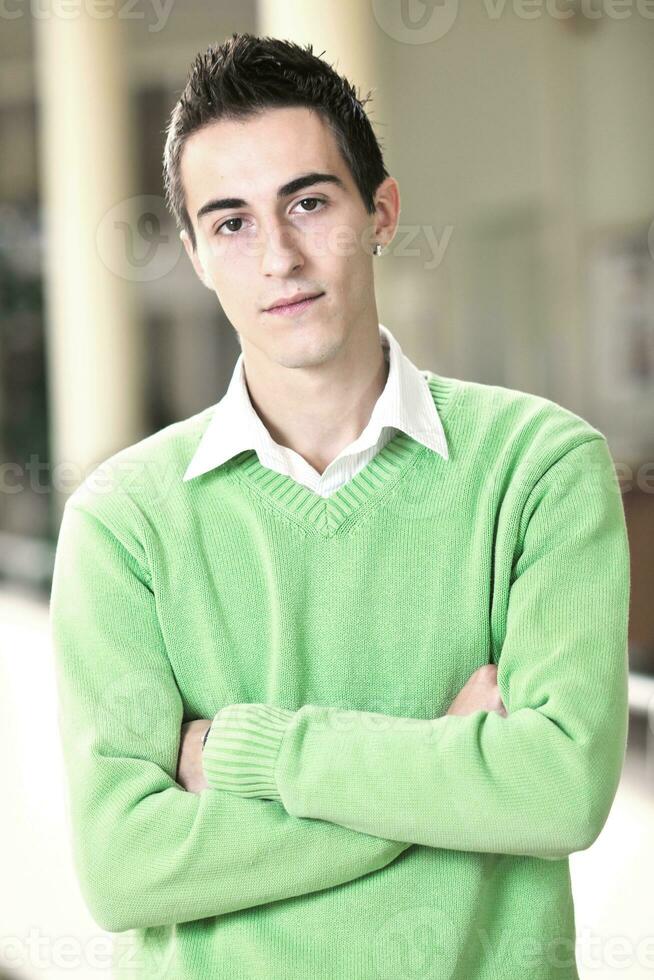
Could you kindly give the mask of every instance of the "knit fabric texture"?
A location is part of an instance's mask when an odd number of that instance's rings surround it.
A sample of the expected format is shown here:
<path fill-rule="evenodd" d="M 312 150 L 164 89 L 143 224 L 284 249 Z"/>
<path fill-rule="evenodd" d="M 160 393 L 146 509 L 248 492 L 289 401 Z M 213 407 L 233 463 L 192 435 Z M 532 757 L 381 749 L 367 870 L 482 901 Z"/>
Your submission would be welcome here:
<path fill-rule="evenodd" d="M 580 416 L 541 396 L 425 372 L 447 436 L 449 460 L 400 431 L 353 479 L 327 498 L 262 465 L 252 450 L 184 483 L 182 476 L 210 418 L 211 408 L 173 424 L 115 454 L 94 470 L 66 502 L 56 552 L 50 613 L 74 858 L 83 895 L 97 923 L 114 935 L 114 977 L 250 980 L 377 980 L 416 977 L 446 980 L 543 980 L 578 978 L 569 855 L 593 844 L 606 822 L 619 782 L 627 740 L 629 549 L 619 484 L 605 436 Z M 213 720 L 202 756 L 207 788 L 192 794 L 176 782 L 181 725 L 200 717 Z M 475 670 L 494 662 L 506 717 L 493 710 L 447 716 L 447 709 Z"/>

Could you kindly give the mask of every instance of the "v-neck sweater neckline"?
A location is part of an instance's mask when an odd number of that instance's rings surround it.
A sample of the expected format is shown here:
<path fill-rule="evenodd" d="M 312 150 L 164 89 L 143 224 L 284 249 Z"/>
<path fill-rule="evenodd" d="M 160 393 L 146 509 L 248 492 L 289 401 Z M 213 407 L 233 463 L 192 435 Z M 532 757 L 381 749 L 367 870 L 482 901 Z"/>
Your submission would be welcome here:
<path fill-rule="evenodd" d="M 307 531 L 329 537 L 352 527 L 369 508 L 377 505 L 403 477 L 425 454 L 434 452 L 430 448 L 399 429 L 376 455 L 346 483 L 328 496 L 324 497 L 285 474 L 280 473 L 262 464 L 255 449 L 243 451 L 229 461 L 228 470 L 235 478 L 248 487 L 278 512 L 282 512 Z M 424 375 L 442 421 L 457 401 L 464 386 L 456 379 L 443 377 L 425 370 Z M 448 462 L 439 456 L 445 466 Z"/>

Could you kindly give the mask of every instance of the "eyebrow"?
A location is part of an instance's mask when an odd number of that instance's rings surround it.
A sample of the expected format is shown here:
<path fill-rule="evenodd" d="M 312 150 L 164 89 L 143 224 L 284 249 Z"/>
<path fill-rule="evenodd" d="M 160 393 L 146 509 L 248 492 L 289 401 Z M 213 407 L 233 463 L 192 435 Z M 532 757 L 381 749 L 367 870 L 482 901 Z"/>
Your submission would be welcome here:
<path fill-rule="evenodd" d="M 291 195 L 300 190 L 318 183 L 331 183 L 345 191 L 345 184 L 337 175 L 329 173 L 312 172 L 297 177 L 279 187 L 277 193 L 277 200 Z M 197 220 L 209 212 L 249 206 L 247 201 L 241 198 L 232 197 L 209 200 L 197 212 Z"/>

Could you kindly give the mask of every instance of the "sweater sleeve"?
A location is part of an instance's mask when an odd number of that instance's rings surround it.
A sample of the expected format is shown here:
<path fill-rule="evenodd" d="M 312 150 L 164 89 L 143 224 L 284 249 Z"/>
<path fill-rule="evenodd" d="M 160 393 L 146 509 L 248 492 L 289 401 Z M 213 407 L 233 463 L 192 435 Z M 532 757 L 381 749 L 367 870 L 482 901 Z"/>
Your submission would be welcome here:
<path fill-rule="evenodd" d="M 349 881 L 386 865 L 411 844 L 384 840 L 321 821 L 303 821 L 289 814 L 283 807 L 210 788 L 198 794 L 187 792 L 175 780 L 183 719 L 183 703 L 166 652 L 149 575 L 124 533 L 111 530 L 97 516 L 66 502 L 58 539 L 50 601 L 50 627 L 54 651 L 59 723 L 67 784 L 67 801 L 75 865 L 83 896 L 97 924 L 111 932 L 191 921 L 308 893 Z"/>
<path fill-rule="evenodd" d="M 263 705 L 235 705 L 222 708 L 213 721 L 203 766 L 210 784 L 242 796 L 280 800 L 290 815 L 330 821 L 361 832 L 433 847 L 534 856 L 554 860 L 591 846 L 602 829 L 617 791 L 627 740 L 629 553 L 624 512 L 614 465 L 603 435 L 573 446 L 540 475 L 524 499 L 511 566 L 504 638 L 498 658 L 497 682 L 507 715 L 488 710 L 424 720 L 307 704 L 294 711 Z"/>

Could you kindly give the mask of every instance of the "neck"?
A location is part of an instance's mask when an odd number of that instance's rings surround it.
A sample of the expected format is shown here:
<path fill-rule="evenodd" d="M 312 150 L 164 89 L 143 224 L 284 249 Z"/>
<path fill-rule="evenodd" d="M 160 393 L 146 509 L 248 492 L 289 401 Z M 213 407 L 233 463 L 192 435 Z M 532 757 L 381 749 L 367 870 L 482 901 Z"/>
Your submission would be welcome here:
<path fill-rule="evenodd" d="M 368 423 L 374 407 L 386 384 L 389 369 L 381 344 L 378 325 L 349 338 L 331 357 L 318 365 L 288 369 L 261 357 L 248 357 L 244 349 L 244 369 L 246 384 L 252 405 L 275 442 L 296 452 L 321 474 L 342 449 L 357 438 Z"/>

